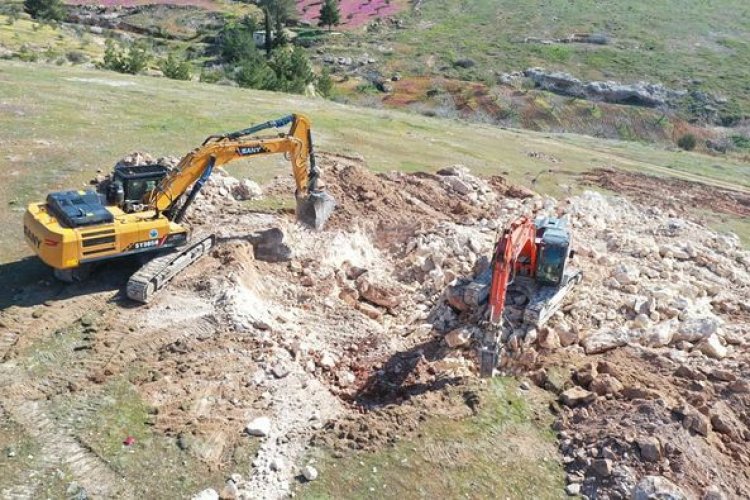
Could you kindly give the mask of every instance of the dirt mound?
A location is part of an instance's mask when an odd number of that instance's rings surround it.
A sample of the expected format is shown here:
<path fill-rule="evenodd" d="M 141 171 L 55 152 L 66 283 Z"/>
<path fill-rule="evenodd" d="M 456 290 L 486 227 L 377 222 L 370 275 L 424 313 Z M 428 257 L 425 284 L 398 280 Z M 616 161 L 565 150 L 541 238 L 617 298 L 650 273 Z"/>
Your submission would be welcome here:
<path fill-rule="evenodd" d="M 375 173 L 368 169 L 363 159 L 318 152 L 317 160 L 324 173 L 323 180 L 327 190 L 339 203 L 328 224 L 329 228 L 346 229 L 356 225 L 368 227 L 395 237 L 399 232 L 408 234 L 420 227 L 432 226 L 442 221 L 470 224 L 477 220 L 495 218 L 497 202 L 500 196 L 527 197 L 531 193 L 508 185 L 501 176 L 494 178 L 489 182 L 477 178 L 461 165 L 444 168 L 436 174 L 392 172 L 388 173 Z M 267 191 L 282 196 L 293 191 L 290 178 L 278 178 Z"/>

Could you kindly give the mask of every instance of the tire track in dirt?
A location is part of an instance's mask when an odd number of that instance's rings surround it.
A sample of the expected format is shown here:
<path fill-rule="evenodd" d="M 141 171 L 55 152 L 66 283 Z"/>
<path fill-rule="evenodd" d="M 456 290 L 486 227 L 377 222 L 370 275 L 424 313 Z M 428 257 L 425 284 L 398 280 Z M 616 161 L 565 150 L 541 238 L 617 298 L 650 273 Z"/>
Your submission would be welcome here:
<path fill-rule="evenodd" d="M 21 321 L 0 335 L 0 360 L 5 363 L 17 355 L 19 351 L 33 344 L 46 334 L 53 332 L 62 325 L 68 326 L 89 312 L 98 310 L 104 307 L 107 302 L 112 300 L 120 292 L 109 290 L 90 293 L 82 286 L 73 284 L 58 295 L 51 304 L 43 309 L 40 317 L 32 317 L 30 321 Z M 19 332 L 23 332 L 22 336 Z"/>
<path fill-rule="evenodd" d="M 78 483 L 83 486 L 91 498 L 135 498 L 132 489 L 124 484 L 124 478 L 111 468 L 109 464 L 76 435 L 74 429 L 67 428 L 67 423 L 79 420 L 81 416 L 95 414 L 99 405 L 74 408 L 62 423 L 49 416 L 54 404 L 43 401 L 58 395 L 85 388 L 90 392 L 97 381 L 96 376 L 100 374 L 116 375 L 132 363 L 183 337 L 212 333 L 216 326 L 205 320 L 195 320 L 182 325 L 172 324 L 155 333 L 144 327 L 131 332 L 127 326 L 127 310 L 116 307 L 109 310 L 100 321 L 111 326 L 105 330 L 99 328 L 93 340 L 65 349 L 45 351 L 41 358 L 45 366 L 55 368 L 37 375 L 18 366 L 30 361 L 23 353 L 58 329 L 69 328 L 87 313 L 102 311 L 112 298 L 112 292 L 101 292 L 90 295 L 75 295 L 81 291 L 68 290 L 66 294 L 73 296 L 44 310 L 43 317 L 16 323 L 13 329 L 24 333 L 23 337 L 14 331 L 4 332 L 0 344 L 3 361 L 0 365 L 0 409 L 39 443 L 41 451 L 32 468 L 12 486 L 3 491 L 3 496 L 10 498 L 34 498 L 45 472 L 64 464 Z M 112 324 L 111 317 L 115 317 L 119 320 Z M 49 318 L 60 318 L 51 323 Z"/>
<path fill-rule="evenodd" d="M 80 485 L 84 487 L 91 498 L 134 498 L 133 493 L 122 477 L 112 470 L 109 465 L 89 448 L 75 438 L 60 431 L 60 427 L 46 416 L 44 405 L 37 401 L 26 401 L 19 404 L 10 404 L 4 400 L 2 404 L 6 413 L 36 439 L 42 450 L 41 465 L 43 470 L 65 464 Z"/>

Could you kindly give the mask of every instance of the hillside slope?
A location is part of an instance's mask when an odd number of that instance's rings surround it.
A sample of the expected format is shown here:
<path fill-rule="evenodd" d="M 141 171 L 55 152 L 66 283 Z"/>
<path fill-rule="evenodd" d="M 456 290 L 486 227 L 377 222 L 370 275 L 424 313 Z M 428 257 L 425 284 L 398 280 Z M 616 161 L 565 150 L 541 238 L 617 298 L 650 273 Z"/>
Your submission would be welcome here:
<path fill-rule="evenodd" d="M 0 61 L 0 131 L 0 166 L 7 179 L 0 189 L 0 229 L 10 236 L 0 243 L 0 263 L 11 262 L 28 253 L 23 245 L 20 220 L 26 202 L 42 198 L 51 190 L 75 187 L 92 178 L 98 169 L 109 171 L 116 159 L 137 149 L 159 155 L 183 155 L 212 133 L 234 130 L 291 112 L 307 113 L 312 119 L 318 147 L 329 152 L 363 156 L 370 168 L 378 171 L 401 170 L 435 170 L 450 164 L 462 163 L 480 174 L 505 175 L 513 182 L 554 194 L 577 184 L 579 174 L 596 168 L 610 167 L 661 175 L 675 176 L 727 186 L 750 187 L 750 166 L 721 158 L 666 150 L 635 143 L 601 140 L 569 134 L 541 134 L 425 117 L 391 111 L 363 109 L 305 97 L 154 78 L 129 76 L 73 67 L 58 67 Z M 288 166 L 283 159 L 271 159 L 231 168 L 236 172 L 265 180 L 276 174 L 288 174 Z"/>
<path fill-rule="evenodd" d="M 750 87 L 747 82 L 747 68 L 750 61 L 750 4 L 741 0 L 721 0 L 710 2 L 695 0 L 666 0 L 658 2 L 639 0 L 620 2 L 613 0 L 549 0 L 542 2 L 507 0 L 478 0 L 470 2 L 458 2 L 454 0 L 426 0 L 420 4 L 419 10 L 407 18 L 407 29 L 394 31 L 386 38 L 394 44 L 393 66 L 408 72 L 436 74 L 462 78 L 494 79 L 494 75 L 501 72 L 516 71 L 539 65 L 569 71 L 581 78 L 594 80 L 653 81 L 677 88 L 692 88 L 719 93 L 732 98 L 747 112 L 750 104 Z M 609 41 L 606 45 L 587 43 L 552 43 L 543 41 L 565 38 L 578 33 L 601 34 Z M 470 58 L 477 64 L 466 69 L 453 64 L 460 58 Z M 382 44 L 382 34 L 373 37 Z"/>

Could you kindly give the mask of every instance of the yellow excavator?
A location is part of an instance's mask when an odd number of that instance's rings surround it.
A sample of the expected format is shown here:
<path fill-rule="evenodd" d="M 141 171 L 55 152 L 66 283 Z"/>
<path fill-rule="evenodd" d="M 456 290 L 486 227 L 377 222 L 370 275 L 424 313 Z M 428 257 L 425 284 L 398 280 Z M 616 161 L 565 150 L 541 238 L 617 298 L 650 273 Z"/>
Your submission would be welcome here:
<path fill-rule="evenodd" d="M 56 277 L 64 281 L 76 281 L 84 279 L 96 263 L 127 255 L 142 254 L 154 257 L 130 278 L 126 290 L 129 298 L 146 303 L 175 275 L 207 253 L 216 243 L 215 235 L 211 234 L 190 238 L 189 232 L 181 223 L 188 209 L 215 168 L 238 159 L 281 153 L 290 159 L 296 186 L 296 214 L 299 221 L 315 229 L 321 229 L 335 208 L 335 200 L 319 186 L 320 172 L 315 162 L 310 121 L 305 115 L 293 114 L 232 133 L 209 136 L 201 146 L 184 156 L 173 170 L 157 165 L 130 166 L 121 164 L 116 166 L 108 182 L 99 185 L 99 190 L 53 192 L 48 195 L 46 201 L 29 204 L 24 217 L 25 240 L 41 260 L 53 268 Z M 269 137 L 257 137 L 253 135 L 264 130 L 283 127 L 290 125 L 288 132 Z"/>

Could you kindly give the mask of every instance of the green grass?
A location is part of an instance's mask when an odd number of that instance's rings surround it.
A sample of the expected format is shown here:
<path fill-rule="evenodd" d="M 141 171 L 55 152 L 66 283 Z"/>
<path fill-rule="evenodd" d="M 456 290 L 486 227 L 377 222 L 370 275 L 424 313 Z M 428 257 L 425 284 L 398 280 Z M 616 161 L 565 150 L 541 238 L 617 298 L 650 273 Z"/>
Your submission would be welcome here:
<path fill-rule="evenodd" d="M 214 484 L 221 484 L 224 472 L 218 471 L 209 472 L 194 456 L 179 449 L 173 440 L 152 430 L 148 422 L 153 418 L 147 405 L 126 378 L 117 378 L 107 382 L 102 391 L 90 396 L 84 393 L 71 401 L 61 402 L 57 409 L 57 419 L 72 426 L 77 436 L 121 476 L 132 479 L 131 484 L 134 491 L 146 496 L 152 495 L 157 492 L 160 498 L 178 498 L 188 496 Z M 132 446 L 123 446 L 123 440 L 130 435 L 136 440 Z M 80 413 L 80 408 L 97 407 L 97 411 Z M 77 415 L 74 421 L 70 421 L 71 415 Z"/>
<path fill-rule="evenodd" d="M 549 429 L 551 415 L 545 410 L 545 394 L 519 396 L 517 382 L 511 379 L 495 378 L 479 393 L 482 401 L 478 415 L 459 420 L 437 417 L 430 418 L 421 428 L 420 437 L 399 442 L 393 446 L 374 453 L 357 453 L 342 459 L 333 459 L 324 452 L 317 452 L 316 465 L 320 470 L 320 479 L 300 487 L 300 497 L 304 499 L 367 498 L 561 498 L 564 485 L 564 471 L 559 459 L 554 435 Z M 534 413 L 544 414 L 539 420 L 534 419 Z"/>
<path fill-rule="evenodd" d="M 90 34 L 85 26 L 75 30 L 69 26 L 54 26 L 27 19 L 19 19 L 11 23 L 8 16 L 0 14 L 0 46 L 17 53 L 21 53 L 22 57 L 33 58 L 47 62 L 66 61 L 66 55 L 72 52 L 80 53 L 89 60 L 100 60 L 104 51 L 104 37 Z"/>
<path fill-rule="evenodd" d="M 0 60 L 0 143 L 2 147 L 0 165 L 6 180 L 0 186 L 0 228 L 7 237 L 0 242 L 0 264 L 15 261 L 29 253 L 22 240 L 21 216 L 28 202 L 43 199 L 50 190 L 80 187 L 100 169 L 108 171 L 118 159 L 138 149 L 157 155 L 182 155 L 199 145 L 208 134 L 235 130 L 292 112 L 308 113 L 313 122 L 313 133 L 319 149 L 341 153 L 362 155 L 373 170 L 384 171 L 402 169 L 431 171 L 460 162 L 481 174 L 507 174 L 511 181 L 529 186 L 532 177 L 551 168 L 555 172 L 543 176 L 536 188 L 552 194 L 561 194 L 559 184 L 575 184 L 576 174 L 597 167 L 610 166 L 655 174 L 671 175 L 734 186 L 750 187 L 750 165 L 734 160 L 684 152 L 677 152 L 637 143 L 601 140 L 570 134 L 543 134 L 419 116 L 390 110 L 362 109 L 319 99 L 156 78 L 129 76 L 77 67 L 59 67 Z M 226 167 L 230 172 L 264 181 L 275 175 L 289 173 L 289 164 L 279 156 Z M 561 163 L 551 164 L 527 156 L 532 150 L 557 157 Z"/>
<path fill-rule="evenodd" d="M 387 63 L 392 69 L 409 74 L 428 74 L 481 80 L 492 77 L 493 73 L 522 70 L 534 66 L 565 70 L 587 79 L 651 80 L 678 88 L 696 88 L 732 97 L 746 112 L 750 112 L 750 80 L 747 75 L 750 64 L 750 4 L 744 0 L 663 0 L 656 2 L 649 0 L 550 0 L 543 2 L 508 0 L 425 0 L 418 15 L 404 14 L 410 29 L 391 31 L 386 40 L 397 48 Z M 521 43 L 526 36 L 547 39 L 565 37 L 574 33 L 606 33 L 613 39 L 609 46 L 595 46 L 586 44 L 544 45 L 537 43 Z M 469 69 L 454 68 L 453 61 L 465 57 L 475 60 L 478 65 Z M 354 34 L 377 44 L 384 43 L 382 34 Z"/>

